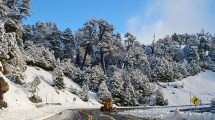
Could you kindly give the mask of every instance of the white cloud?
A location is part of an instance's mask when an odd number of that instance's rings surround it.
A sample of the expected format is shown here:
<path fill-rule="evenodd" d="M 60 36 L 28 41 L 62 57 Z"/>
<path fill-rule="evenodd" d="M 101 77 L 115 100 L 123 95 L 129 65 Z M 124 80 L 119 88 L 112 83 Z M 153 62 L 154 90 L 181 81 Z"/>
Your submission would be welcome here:
<path fill-rule="evenodd" d="M 215 31 L 215 26 L 214 17 L 213 15 L 212 17 L 208 11 L 209 4 L 209 0 L 152 0 L 147 4 L 147 8 L 144 10 L 142 10 L 134 16 L 128 20 L 128 30 L 132 33 L 137 36 L 138 40 L 142 43 L 146 44 L 150 44 L 153 39 L 153 34 L 155 33 L 156 34 L 156 38 L 162 38 L 166 35 L 172 35 L 173 33 L 177 33 L 181 34 L 183 33 L 187 33 L 191 34 L 200 32 L 202 28 L 206 30 L 204 31 L 208 31 L 214 33 Z"/>

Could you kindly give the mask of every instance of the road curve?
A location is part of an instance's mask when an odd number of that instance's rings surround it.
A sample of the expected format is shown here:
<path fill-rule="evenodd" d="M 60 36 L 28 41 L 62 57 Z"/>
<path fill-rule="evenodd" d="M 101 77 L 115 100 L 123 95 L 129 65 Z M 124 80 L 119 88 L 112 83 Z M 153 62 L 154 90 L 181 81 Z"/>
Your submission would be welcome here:
<path fill-rule="evenodd" d="M 138 118 L 131 116 L 123 116 L 116 113 L 118 112 L 102 112 L 98 109 L 89 109 L 73 110 L 72 109 L 63 111 L 62 112 L 50 117 L 44 120 L 143 120 L 145 119 Z"/>

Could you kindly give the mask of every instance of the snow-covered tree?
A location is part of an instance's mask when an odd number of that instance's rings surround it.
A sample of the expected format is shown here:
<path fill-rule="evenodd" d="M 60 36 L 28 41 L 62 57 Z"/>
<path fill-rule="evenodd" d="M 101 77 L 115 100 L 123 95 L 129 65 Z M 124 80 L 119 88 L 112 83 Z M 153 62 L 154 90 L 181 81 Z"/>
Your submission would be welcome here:
<path fill-rule="evenodd" d="M 30 5 L 31 0 L 22 0 L 22 2 L 19 8 L 20 14 L 22 14 L 24 16 L 31 16 Z"/>
<path fill-rule="evenodd" d="M 183 78 L 187 77 L 189 73 L 188 74 L 187 67 L 187 63 L 183 62 L 182 63 L 178 63 L 174 61 L 172 64 L 173 68 L 174 79 L 181 80 Z"/>
<path fill-rule="evenodd" d="M 113 73 L 113 75 L 109 77 L 108 81 L 108 85 L 113 98 L 114 103 L 118 105 L 122 105 L 123 101 L 124 91 L 124 83 L 122 73 L 119 71 L 115 70 Z"/>
<path fill-rule="evenodd" d="M 80 47 L 82 47 L 86 50 L 85 51 L 83 55 L 83 61 L 81 63 L 81 67 L 80 65 L 81 70 L 82 70 L 85 64 L 86 59 L 88 54 L 89 54 L 93 44 L 95 43 L 95 39 L 97 26 L 96 19 L 92 19 L 90 20 L 85 23 L 83 28 L 79 29 L 77 35 L 76 33 L 76 38 L 78 38 L 79 39 Z"/>
<path fill-rule="evenodd" d="M 111 98 L 112 99 L 111 93 L 110 93 L 106 84 L 106 81 L 101 81 L 103 82 L 99 85 L 99 89 L 97 93 L 98 100 L 101 104 L 103 100 L 107 98 Z"/>
<path fill-rule="evenodd" d="M 98 20 L 97 21 L 98 26 L 97 35 L 98 35 L 96 39 L 96 45 L 100 48 L 98 48 L 100 56 L 99 59 L 100 57 L 100 64 L 105 74 L 106 74 L 106 68 L 104 60 L 105 56 L 105 54 L 111 51 L 111 48 L 113 44 L 112 36 L 113 34 L 114 26 L 107 21 L 102 19 Z"/>
<path fill-rule="evenodd" d="M 9 12 L 9 8 L 10 9 L 8 5 L 7 7 L 7 2 L 8 1 L 2 0 L 0 4 L 0 17 L 1 19 L 6 17 Z"/>
<path fill-rule="evenodd" d="M 53 76 L 53 84 L 54 82 L 53 86 L 58 87 L 56 88 L 60 90 L 65 89 L 64 76 L 63 71 L 60 65 L 60 61 L 58 59 L 57 63 L 58 61 L 56 68 L 54 68 L 54 70 L 52 74 Z"/>
<path fill-rule="evenodd" d="M 23 86 L 31 93 L 31 97 L 32 96 L 36 93 L 36 89 L 39 89 L 37 88 L 41 82 L 41 78 L 38 76 L 36 76 L 32 82 L 25 83 Z"/>
<path fill-rule="evenodd" d="M 186 46 L 186 48 L 184 48 L 186 55 L 186 56 L 188 63 L 189 63 L 194 60 L 197 62 L 199 62 L 200 59 L 197 48 L 194 46 Z"/>
<path fill-rule="evenodd" d="M 199 73 L 200 73 L 201 69 L 201 68 L 198 63 L 199 62 L 197 62 L 194 60 L 193 60 L 189 63 L 188 68 L 189 75 L 193 76 Z"/>
<path fill-rule="evenodd" d="M 134 36 L 130 33 L 126 33 L 125 36 L 126 40 L 125 41 L 126 47 L 124 52 L 125 52 L 124 62 L 125 66 L 125 67 L 127 70 L 133 68 L 140 68 L 144 66 L 144 65 L 148 63 L 147 58 L 147 57 L 144 52 L 144 50 L 141 44 L 137 41 L 136 42 L 136 37 Z"/>
<path fill-rule="evenodd" d="M 89 92 L 89 86 L 88 85 L 89 81 L 88 80 L 84 81 L 84 82 L 82 86 L 82 90 L 79 94 L 79 96 L 83 101 L 87 102 L 89 99 L 88 90 Z"/>
<path fill-rule="evenodd" d="M 172 60 L 177 61 L 175 62 L 179 62 L 183 61 L 183 60 L 185 57 L 184 51 L 182 49 L 176 48 L 171 48 L 170 54 L 172 58 Z"/>
<path fill-rule="evenodd" d="M 62 34 L 62 37 L 63 41 L 62 39 L 64 46 L 64 58 L 71 58 L 72 61 L 74 61 L 75 51 L 75 43 L 74 38 L 72 34 L 72 32 L 70 28 L 67 28 L 67 30 L 66 28 Z"/>
<path fill-rule="evenodd" d="M 73 74 L 74 76 L 74 71 L 76 68 L 72 62 L 71 59 L 64 59 L 61 61 L 61 65 L 64 75 L 70 78 L 72 78 Z"/>
<path fill-rule="evenodd" d="M 88 75 L 90 75 L 89 82 L 90 82 L 89 85 L 90 90 L 95 91 L 93 92 L 97 92 L 99 89 L 99 85 L 100 85 L 102 81 L 106 81 L 107 77 L 106 79 L 106 76 L 103 71 L 101 67 L 99 66 L 95 66 L 91 69 L 91 73 Z"/>
<path fill-rule="evenodd" d="M 43 47 L 45 46 L 37 47 L 34 43 L 33 45 L 32 41 L 28 41 L 25 43 L 25 47 L 26 59 L 27 64 L 37 66 L 42 68 L 46 70 L 53 70 L 56 65 L 55 61 L 56 61 L 54 56 L 53 52 L 52 52 L 47 48 Z"/>
<path fill-rule="evenodd" d="M 125 83 L 124 96 L 124 101 L 123 102 L 125 103 L 122 103 L 126 106 L 134 106 L 138 105 L 137 95 L 136 95 L 133 85 L 131 83 L 130 79 L 126 77 L 126 79 L 127 79 Z"/>
<path fill-rule="evenodd" d="M 54 50 L 55 57 L 60 59 L 61 60 L 63 59 L 64 55 L 64 49 L 65 47 L 62 41 L 61 36 L 62 33 L 59 29 L 57 25 L 57 24 L 54 23 L 52 29 L 52 35 L 50 36 L 51 40 L 50 38 L 50 42 L 52 45 L 52 50 Z"/>
<path fill-rule="evenodd" d="M 150 75 L 153 80 L 153 81 L 157 81 L 168 82 L 174 81 L 173 76 L 173 69 L 172 64 L 163 57 L 161 58 L 156 57 L 152 56 L 150 60 L 150 63 L 151 71 Z"/>
<path fill-rule="evenodd" d="M 140 104 L 144 104 L 147 102 L 143 100 L 145 99 L 144 98 L 148 97 L 149 98 L 153 93 L 154 95 L 154 85 L 152 85 L 149 81 L 149 80 L 146 75 L 144 75 L 141 71 L 137 69 L 133 69 L 130 74 L 129 76 L 132 84 L 134 87 L 135 92 L 137 96 L 135 97 L 138 99 L 138 103 Z"/>
<path fill-rule="evenodd" d="M 85 70 L 80 70 L 80 68 L 76 67 L 78 68 L 74 68 L 74 69 L 71 79 L 75 82 L 82 86 L 85 81 L 88 80 L 89 80 L 91 71 L 91 68 L 85 68 Z"/>
<path fill-rule="evenodd" d="M 213 48 L 213 50 L 209 52 L 209 55 L 212 61 L 215 61 L 215 48 Z"/>
<path fill-rule="evenodd" d="M 158 105 L 163 106 L 168 104 L 168 101 L 164 99 L 164 96 L 160 89 L 156 90 L 156 105 Z"/>

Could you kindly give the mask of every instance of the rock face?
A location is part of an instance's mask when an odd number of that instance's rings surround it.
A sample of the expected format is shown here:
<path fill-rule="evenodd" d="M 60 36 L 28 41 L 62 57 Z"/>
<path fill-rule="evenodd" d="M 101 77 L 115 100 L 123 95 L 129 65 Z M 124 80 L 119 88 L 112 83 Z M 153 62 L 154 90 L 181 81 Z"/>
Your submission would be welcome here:
<path fill-rule="evenodd" d="M 4 94 L 5 93 L 9 90 L 9 86 L 7 82 L 5 81 L 3 77 L 0 77 L 0 92 Z"/>
<path fill-rule="evenodd" d="M 3 94 L 7 92 L 9 90 L 9 86 L 7 82 L 5 81 L 3 77 L 0 77 L 0 109 L 3 107 L 7 108 L 5 107 L 7 107 L 7 103 L 3 101 Z"/>
<path fill-rule="evenodd" d="M 42 102 L 42 100 L 39 96 L 35 95 L 34 95 L 28 99 L 30 100 L 30 101 L 34 103 L 38 103 Z"/>

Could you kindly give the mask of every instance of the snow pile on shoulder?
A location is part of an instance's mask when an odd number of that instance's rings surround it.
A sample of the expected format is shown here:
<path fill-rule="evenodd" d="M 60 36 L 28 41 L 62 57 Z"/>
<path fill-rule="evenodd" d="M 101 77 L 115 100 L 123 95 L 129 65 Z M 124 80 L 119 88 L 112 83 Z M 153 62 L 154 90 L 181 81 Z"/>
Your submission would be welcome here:
<path fill-rule="evenodd" d="M 59 91 L 58 95 L 56 91 L 52 86 L 53 82 L 51 73 L 39 68 L 30 67 L 28 66 L 26 73 L 25 71 L 26 77 L 26 82 L 31 82 L 33 81 L 35 77 L 39 76 L 41 79 L 42 77 L 41 82 L 38 87 L 37 94 L 38 96 L 42 98 L 42 103 L 38 103 L 40 104 L 51 103 L 61 104 L 57 106 L 51 106 L 51 105 L 39 108 L 35 107 L 36 104 L 31 102 L 29 99 L 30 95 L 27 91 L 26 89 L 19 85 L 15 84 L 9 80 L 4 76 L 3 76 L 8 83 L 9 85 L 9 90 L 8 92 L 4 94 L 4 99 L 7 103 L 8 104 L 8 108 L 1 110 L 0 111 L 0 116 L 1 120 L 6 120 L 6 119 L 10 120 L 23 119 L 34 119 L 42 117 L 49 115 L 52 115 L 66 109 L 71 108 L 69 109 L 78 108 L 99 108 L 101 105 L 97 102 L 96 98 L 96 94 L 92 92 L 88 92 L 90 97 L 89 102 L 85 102 L 83 101 L 77 96 L 68 91 L 68 87 L 72 86 L 78 90 L 81 90 L 80 86 L 68 78 L 64 77 L 64 81 L 66 84 L 66 89 L 63 91 Z"/>
<path fill-rule="evenodd" d="M 183 80 L 175 82 L 163 83 L 160 82 L 159 84 L 160 84 L 159 88 L 161 88 L 161 89 L 164 94 L 165 99 L 168 99 L 168 104 L 169 106 L 174 105 L 190 105 L 190 98 L 191 96 L 191 100 L 195 95 L 198 99 L 200 99 L 202 104 L 206 104 L 211 102 L 212 98 L 214 98 L 215 96 L 215 81 L 214 76 L 215 78 L 215 72 L 214 72 L 207 70 L 204 72 L 202 72 L 195 76 L 191 76 L 183 79 Z"/>
<path fill-rule="evenodd" d="M 117 113 L 123 115 L 128 115 L 140 118 L 148 119 L 169 120 L 213 120 L 215 119 L 215 115 L 211 113 L 206 112 L 202 113 L 196 113 L 186 112 L 188 113 L 181 112 L 177 110 L 176 110 L 173 112 L 168 112 L 172 109 L 166 108 L 157 108 L 159 109 L 154 109 L 138 110 L 134 110 Z"/>

